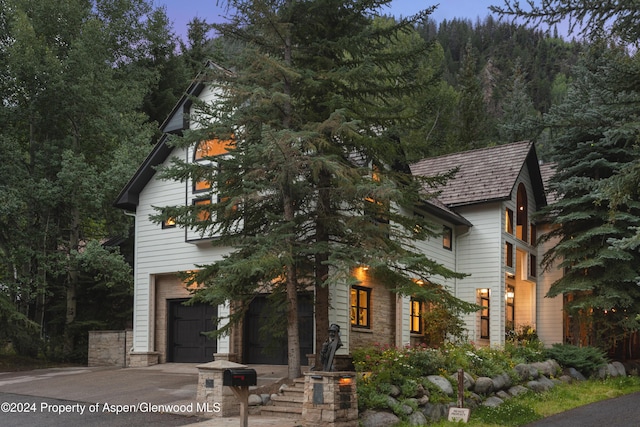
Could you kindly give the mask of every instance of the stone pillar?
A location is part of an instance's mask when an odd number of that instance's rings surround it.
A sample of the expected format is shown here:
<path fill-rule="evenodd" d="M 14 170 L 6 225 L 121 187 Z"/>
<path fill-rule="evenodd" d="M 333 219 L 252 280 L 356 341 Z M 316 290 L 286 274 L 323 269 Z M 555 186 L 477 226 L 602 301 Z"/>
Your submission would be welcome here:
<path fill-rule="evenodd" d="M 305 385 L 302 416 L 302 426 L 307 427 L 358 427 L 358 409 L 356 387 L 356 372 L 335 372 L 313 371 L 305 373 Z"/>
<path fill-rule="evenodd" d="M 213 356 L 213 360 L 215 361 L 224 360 L 232 362 L 237 362 L 238 358 L 237 354 L 233 353 L 214 353 Z"/>
<path fill-rule="evenodd" d="M 213 416 L 222 417 L 235 416 L 240 414 L 240 402 L 233 392 L 230 387 L 223 386 L 223 374 L 226 369 L 239 369 L 246 368 L 248 366 L 224 360 L 219 360 L 202 364 L 197 366 L 198 370 L 197 402 L 198 412 L 206 416 Z"/>
<path fill-rule="evenodd" d="M 129 367 L 146 367 L 155 365 L 159 363 L 159 356 L 160 356 L 158 352 L 129 352 Z"/>

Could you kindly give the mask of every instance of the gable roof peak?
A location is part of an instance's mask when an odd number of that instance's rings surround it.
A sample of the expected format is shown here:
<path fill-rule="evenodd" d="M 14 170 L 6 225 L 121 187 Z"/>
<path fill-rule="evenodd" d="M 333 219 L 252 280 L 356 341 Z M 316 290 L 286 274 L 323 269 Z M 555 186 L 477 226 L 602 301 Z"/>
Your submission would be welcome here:
<path fill-rule="evenodd" d="M 531 141 L 526 140 L 505 144 L 482 148 L 424 159 L 410 166 L 412 174 L 419 176 L 434 176 L 443 175 L 457 168 L 458 172 L 441 189 L 437 199 L 449 208 L 486 202 L 504 200 L 509 199 L 519 174 L 525 165 L 529 168 L 536 201 L 539 206 L 546 204 L 535 148 Z"/>

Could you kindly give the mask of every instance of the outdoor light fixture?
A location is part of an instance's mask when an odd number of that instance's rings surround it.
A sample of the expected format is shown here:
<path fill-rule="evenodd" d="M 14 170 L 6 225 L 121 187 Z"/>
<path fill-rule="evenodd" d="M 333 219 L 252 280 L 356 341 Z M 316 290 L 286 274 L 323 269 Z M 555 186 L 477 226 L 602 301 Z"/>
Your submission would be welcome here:
<path fill-rule="evenodd" d="M 354 379 L 350 376 L 343 376 L 339 378 L 338 382 L 340 386 L 344 386 L 351 385 L 353 380 Z"/>

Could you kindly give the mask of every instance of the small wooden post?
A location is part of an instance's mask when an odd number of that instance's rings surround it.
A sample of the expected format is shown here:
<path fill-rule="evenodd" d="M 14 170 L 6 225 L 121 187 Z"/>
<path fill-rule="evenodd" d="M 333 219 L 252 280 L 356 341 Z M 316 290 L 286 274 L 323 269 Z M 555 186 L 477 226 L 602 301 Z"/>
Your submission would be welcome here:
<path fill-rule="evenodd" d="M 458 398 L 457 407 L 449 407 L 448 421 L 458 422 L 463 421 L 461 422 L 467 423 L 470 415 L 470 408 L 464 408 L 464 373 L 463 369 L 459 369 L 458 372 L 457 383 L 458 381 Z"/>
<path fill-rule="evenodd" d="M 463 409 L 464 405 L 464 373 L 463 369 L 459 369 L 458 372 L 458 407 Z"/>
<path fill-rule="evenodd" d="M 234 394 L 238 398 L 240 405 L 240 427 L 248 427 L 248 402 L 249 390 L 248 386 L 231 386 L 230 388 Z"/>

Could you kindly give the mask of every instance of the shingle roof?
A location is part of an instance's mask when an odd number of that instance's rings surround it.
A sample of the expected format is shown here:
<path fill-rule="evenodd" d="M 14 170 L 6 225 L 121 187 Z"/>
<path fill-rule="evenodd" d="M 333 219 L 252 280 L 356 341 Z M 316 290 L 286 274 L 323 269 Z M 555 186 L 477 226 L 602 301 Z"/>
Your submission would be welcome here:
<path fill-rule="evenodd" d="M 497 200 L 504 200 L 511 197 L 511 192 L 518 176 L 524 165 L 528 163 L 535 192 L 536 201 L 540 205 L 546 204 L 542 184 L 542 180 L 537 165 L 537 157 L 531 141 L 523 141 L 513 143 L 424 159 L 410 166 L 412 173 L 419 176 L 432 176 L 443 175 L 458 167 L 456 175 L 445 184 L 437 198 L 443 204 L 449 208 Z"/>

